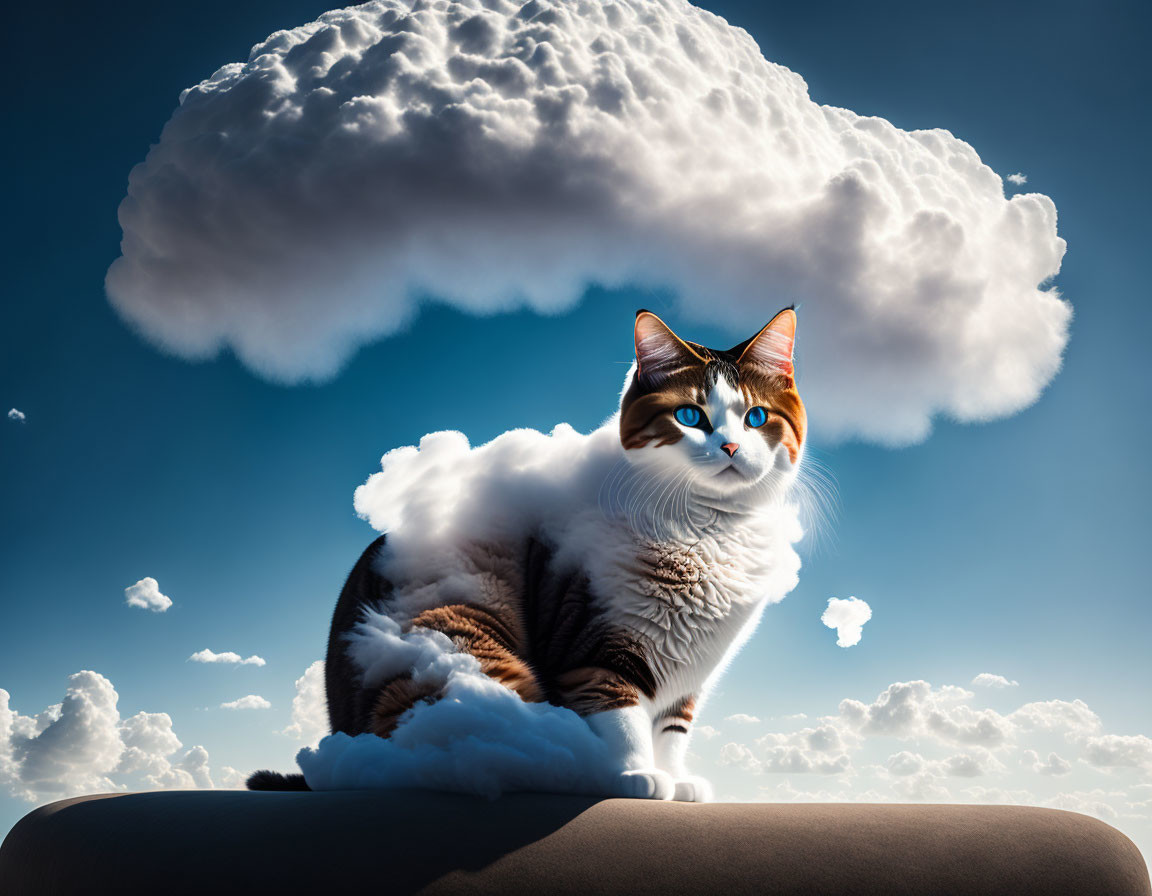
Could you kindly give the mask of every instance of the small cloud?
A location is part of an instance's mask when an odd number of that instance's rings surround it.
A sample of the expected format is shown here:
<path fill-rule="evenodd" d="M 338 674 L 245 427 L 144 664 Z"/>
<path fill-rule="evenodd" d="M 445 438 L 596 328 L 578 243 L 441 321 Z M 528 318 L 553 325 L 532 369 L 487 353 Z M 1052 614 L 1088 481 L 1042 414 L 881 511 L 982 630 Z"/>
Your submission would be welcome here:
<path fill-rule="evenodd" d="M 296 693 L 293 698 L 290 724 L 284 729 L 283 733 L 303 745 L 313 746 L 329 733 L 329 722 L 327 710 L 324 675 L 325 665 L 321 659 L 310 664 L 303 675 L 295 681 Z"/>
<path fill-rule="evenodd" d="M 1119 813 L 1104 800 L 1115 797 L 1115 793 L 1108 793 L 1097 789 L 1089 792 L 1077 791 L 1061 793 L 1050 799 L 1043 802 L 1045 806 L 1093 815 L 1103 820 L 1116 823 Z"/>
<path fill-rule="evenodd" d="M 230 766 L 222 766 L 219 771 L 219 778 L 218 789 L 223 789 L 246 790 L 246 774 Z"/>
<path fill-rule="evenodd" d="M 264 698 L 258 695 L 251 694 L 238 699 L 220 704 L 222 709 L 237 710 L 260 709 L 267 709 L 271 708 L 271 703 Z"/>
<path fill-rule="evenodd" d="M 1152 738 L 1142 735 L 1113 735 L 1107 734 L 1087 738 L 1084 743 L 1084 758 L 1091 765 L 1102 768 L 1117 767 L 1132 767 L 1152 771 Z"/>
<path fill-rule="evenodd" d="M 126 602 L 128 606 L 146 609 L 156 612 L 164 612 L 172 606 L 172 600 L 160 592 L 157 581 L 151 577 L 145 577 L 133 585 L 125 589 Z"/>
<path fill-rule="evenodd" d="M 700 725 L 693 728 L 693 733 L 705 739 L 711 739 L 720 733 L 717 729 L 709 725 Z"/>
<path fill-rule="evenodd" d="M 971 685 L 976 687 L 995 688 L 1000 689 L 1018 686 L 1018 681 L 1010 680 L 1003 676 L 990 673 L 980 673 L 972 679 Z"/>
<path fill-rule="evenodd" d="M 26 415 L 21 411 L 15 408 L 11 408 L 7 414 L 8 419 L 17 422 L 23 423 L 26 419 Z"/>
<path fill-rule="evenodd" d="M 1010 720 L 990 709 L 974 709 L 966 704 L 975 695 L 969 691 L 952 686 L 933 687 L 926 681 L 894 682 L 870 704 L 847 698 L 839 704 L 840 719 L 861 734 L 890 736 L 902 739 L 929 738 L 946 743 L 995 748 L 1010 740 L 1014 732 L 1014 725 Z"/>
<path fill-rule="evenodd" d="M 901 751 L 889 756 L 884 766 L 890 773 L 900 776 L 908 776 L 919 772 L 925 767 L 925 760 L 920 754 L 907 751 Z"/>
<path fill-rule="evenodd" d="M 1012 174 L 1007 176 L 1007 180 L 1018 186 L 1027 183 L 1028 177 L 1022 173 L 1019 172 Z"/>
<path fill-rule="evenodd" d="M 1071 763 L 1064 759 L 1054 752 L 1049 752 L 1047 758 L 1042 760 L 1036 750 L 1025 750 L 1023 757 L 1023 762 L 1030 767 L 1033 771 L 1043 775 L 1060 776 L 1070 773 L 1072 769 Z"/>
<path fill-rule="evenodd" d="M 828 605 L 821 618 L 823 625 L 837 630 L 837 645 L 846 648 L 857 644 L 861 641 L 863 625 L 872 618 L 872 610 L 866 602 L 851 595 L 847 600 L 834 598 L 828 600 Z"/>
<path fill-rule="evenodd" d="M 847 772 L 851 765 L 841 733 L 829 724 L 790 733 L 769 733 L 757 739 L 753 749 L 741 744 L 731 743 L 725 745 L 721 752 L 720 764 L 735 765 L 753 773 L 812 774 L 836 775 Z"/>
<path fill-rule="evenodd" d="M 724 721 L 729 722 L 733 722 L 743 724 L 758 723 L 761 721 L 758 717 L 744 713 L 738 713 L 726 717 Z"/>
<path fill-rule="evenodd" d="M 216 653 L 209 649 L 203 649 L 191 655 L 189 661 L 208 664 L 224 664 L 264 666 L 267 662 L 256 654 L 243 659 L 238 653 L 228 651 L 221 653 Z"/>
<path fill-rule="evenodd" d="M 1029 731 L 1044 731 L 1064 734 L 1069 739 L 1084 737 L 1100 733 L 1102 725 L 1099 716 L 1080 699 L 1069 701 L 1057 699 L 1046 701 L 1039 701 L 1026 704 L 1014 711 L 1007 719 L 1010 725 Z"/>
<path fill-rule="evenodd" d="M 994 771 L 1002 770 L 1002 764 L 986 751 L 954 755 L 943 760 L 940 764 L 941 771 L 948 776 L 966 778 L 978 777 Z"/>

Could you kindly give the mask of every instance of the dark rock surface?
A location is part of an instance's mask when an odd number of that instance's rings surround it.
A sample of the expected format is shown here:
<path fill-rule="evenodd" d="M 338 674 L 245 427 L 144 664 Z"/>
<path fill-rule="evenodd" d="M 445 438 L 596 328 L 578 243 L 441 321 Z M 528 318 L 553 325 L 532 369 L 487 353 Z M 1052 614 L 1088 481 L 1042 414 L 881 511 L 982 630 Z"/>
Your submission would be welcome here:
<path fill-rule="evenodd" d="M 93 796 L 61 801 L 33 811 L 12 830 L 0 849 L 0 892 L 8 896 L 110 893 L 282 894 L 347 892 L 457 894 L 469 893 L 614 894 L 915 894 L 919 896 L 1065 894 L 1150 895 L 1148 871 L 1138 849 L 1118 831 L 1095 819 L 1065 811 L 1005 806 L 819 804 L 694 804 L 518 794 L 494 801 L 428 792 L 251 793 L 236 791 L 192 791 Z"/>

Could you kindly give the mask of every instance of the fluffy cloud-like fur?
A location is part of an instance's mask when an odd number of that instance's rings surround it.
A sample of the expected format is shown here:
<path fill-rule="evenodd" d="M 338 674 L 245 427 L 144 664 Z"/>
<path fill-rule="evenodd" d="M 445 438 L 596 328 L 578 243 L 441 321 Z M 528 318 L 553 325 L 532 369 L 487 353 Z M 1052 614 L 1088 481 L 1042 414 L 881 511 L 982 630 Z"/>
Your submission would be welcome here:
<path fill-rule="evenodd" d="M 286 381 L 330 378 L 358 345 L 400 329 L 429 294 L 470 312 L 491 313 L 524 306 L 548 313 L 571 307 L 589 284 L 671 286 L 685 317 L 720 325 L 743 338 L 785 303 L 799 302 L 805 322 L 800 361 L 805 391 L 824 430 L 899 444 L 924 437 L 936 412 L 975 421 L 1012 413 L 1032 402 L 1059 367 L 1071 309 L 1049 285 L 1064 255 L 1052 201 L 1035 192 L 1004 197 L 1004 183 L 968 145 L 945 130 L 902 131 L 885 120 L 814 103 L 801 76 L 766 59 L 748 33 L 682 0 L 529 0 L 439 0 L 414 6 L 403 0 L 376 0 L 273 35 L 186 92 L 158 142 L 132 173 L 121 209 L 122 255 L 107 272 L 107 293 L 120 314 L 154 341 L 187 358 L 206 358 L 227 347 L 263 375 Z"/>
<path fill-rule="evenodd" d="M 394 733 L 386 740 L 369 733 L 353 737 L 340 733 L 327 736 L 315 748 L 302 749 L 296 758 L 311 789 L 424 788 L 496 796 L 505 792 L 525 791 L 605 793 L 614 774 L 603 742 L 575 712 L 545 703 L 525 703 L 518 695 L 482 672 L 475 657 L 457 652 L 451 640 L 438 632 L 414 631 L 403 634 L 395 620 L 370 612 L 349 645 L 367 680 L 386 678 L 400 671 L 410 671 L 417 683 L 435 683 L 444 695 L 432 704 L 420 703 L 405 713 Z"/>

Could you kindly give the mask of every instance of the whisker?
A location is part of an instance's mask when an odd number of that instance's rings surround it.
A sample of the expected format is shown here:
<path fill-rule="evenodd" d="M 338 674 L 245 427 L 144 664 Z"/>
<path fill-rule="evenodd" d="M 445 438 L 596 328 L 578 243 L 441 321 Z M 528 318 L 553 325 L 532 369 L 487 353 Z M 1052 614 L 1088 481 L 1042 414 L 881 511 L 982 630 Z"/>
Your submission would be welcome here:
<path fill-rule="evenodd" d="M 808 446 L 796 482 L 795 493 L 807 539 L 813 553 L 817 553 L 824 547 L 833 547 L 835 541 L 833 523 L 839 507 L 839 492 L 834 476 L 815 450 Z"/>
<path fill-rule="evenodd" d="M 706 452 L 695 451 L 687 455 L 688 467 L 672 473 L 634 464 L 624 457 L 619 457 L 606 474 L 597 496 L 598 507 L 606 517 L 620 520 L 637 536 L 659 540 L 696 541 L 719 518 L 758 514 L 785 501 L 793 503 L 799 513 L 809 551 L 818 552 L 831 542 L 831 526 L 839 501 L 835 479 L 813 449 L 808 447 L 790 488 L 778 475 L 765 475 L 734 496 L 730 507 L 703 502 L 697 508 L 692 487 L 703 463 L 716 459 Z"/>

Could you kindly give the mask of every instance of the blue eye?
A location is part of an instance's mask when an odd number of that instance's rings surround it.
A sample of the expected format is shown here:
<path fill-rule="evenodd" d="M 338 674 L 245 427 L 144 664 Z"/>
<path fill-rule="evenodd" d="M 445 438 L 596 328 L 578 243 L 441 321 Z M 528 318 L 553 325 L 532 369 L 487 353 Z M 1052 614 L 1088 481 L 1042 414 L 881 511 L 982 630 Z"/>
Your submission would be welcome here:
<path fill-rule="evenodd" d="M 690 406 L 681 406 L 675 410 L 674 415 L 675 419 L 684 426 L 693 427 L 698 426 L 701 420 L 701 414 L 698 408 Z"/>
<path fill-rule="evenodd" d="M 755 406 L 749 410 L 746 416 L 746 424 L 752 428 L 757 428 L 761 426 L 766 422 L 767 414 L 765 408 L 759 406 Z"/>

